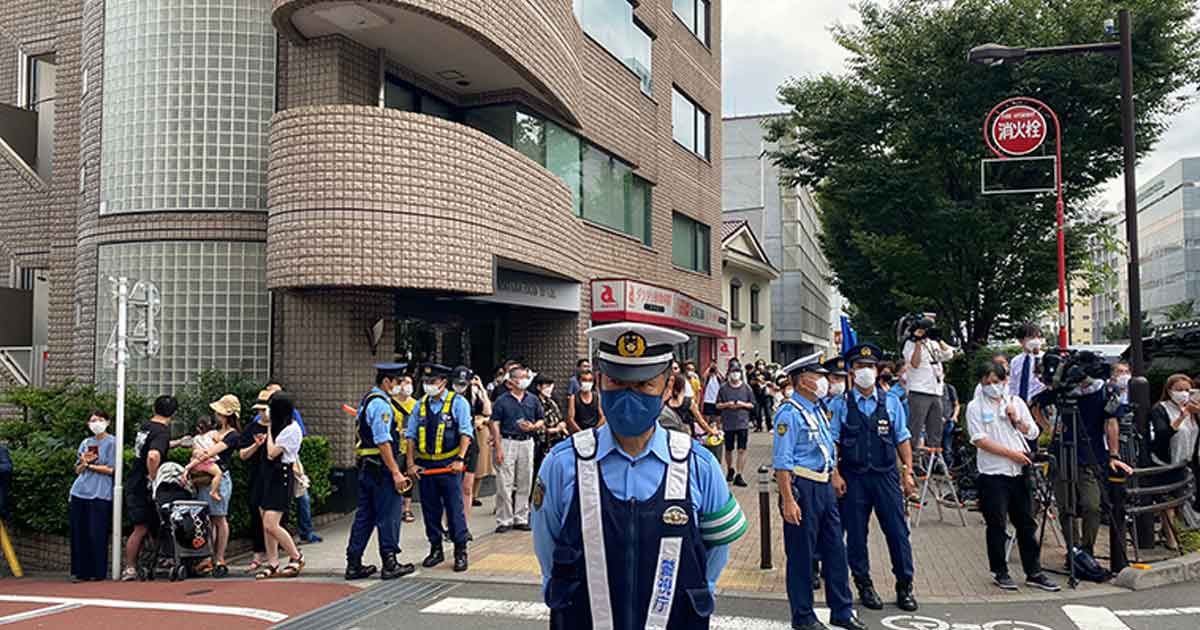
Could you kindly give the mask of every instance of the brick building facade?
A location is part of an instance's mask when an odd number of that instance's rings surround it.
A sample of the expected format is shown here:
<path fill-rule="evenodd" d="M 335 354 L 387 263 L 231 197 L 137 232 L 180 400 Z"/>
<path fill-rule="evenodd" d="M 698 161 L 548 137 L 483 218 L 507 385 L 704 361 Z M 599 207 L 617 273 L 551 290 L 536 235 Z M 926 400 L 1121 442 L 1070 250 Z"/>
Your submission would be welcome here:
<path fill-rule="evenodd" d="M 350 464 L 352 433 L 338 406 L 355 401 L 370 384 L 376 360 L 433 358 L 489 371 L 504 356 L 522 356 L 537 369 L 564 379 L 586 347 L 597 279 L 630 279 L 621 308 L 674 318 L 697 335 L 685 351 L 703 361 L 713 353 L 711 337 L 722 335 L 720 242 L 708 236 L 720 222 L 720 0 L 504 0 L 493 2 L 434 0 L 8 0 L 0 5 L 0 105 L 0 230 L 0 282 L 11 287 L 22 269 L 44 271 L 49 285 L 49 379 L 111 382 L 104 356 L 114 319 L 108 294 L 108 277 L 122 275 L 157 283 L 163 294 L 160 356 L 131 364 L 129 382 L 152 393 L 179 388 L 200 369 L 213 368 L 280 380 L 296 394 L 312 430 L 332 437 L 338 465 Z M 23 156 L 3 117 L 16 119 L 32 108 L 51 133 Z M 52 115 L 30 95 L 52 75 Z M 651 304 L 634 287 L 650 287 L 669 305 Z M 679 225 L 701 226 L 682 238 Z"/>

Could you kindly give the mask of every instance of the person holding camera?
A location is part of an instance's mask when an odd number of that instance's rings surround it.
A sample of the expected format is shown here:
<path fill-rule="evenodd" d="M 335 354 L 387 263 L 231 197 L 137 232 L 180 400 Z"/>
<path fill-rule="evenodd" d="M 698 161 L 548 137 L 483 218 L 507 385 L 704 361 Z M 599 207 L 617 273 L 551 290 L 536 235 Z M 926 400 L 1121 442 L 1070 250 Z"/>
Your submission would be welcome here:
<path fill-rule="evenodd" d="M 1105 380 L 1091 375 L 1092 368 L 1085 367 L 1082 380 L 1066 394 L 1066 405 L 1073 405 L 1078 411 L 1077 420 L 1063 414 L 1064 403 L 1058 404 L 1058 433 L 1062 444 L 1074 445 L 1077 473 L 1068 462 L 1060 460 L 1055 492 L 1065 538 L 1094 558 L 1094 546 L 1101 523 L 1101 494 L 1104 481 L 1109 471 L 1126 475 L 1132 474 L 1132 468 L 1120 459 L 1119 422 L 1110 410 L 1108 390 Z M 1083 357 L 1082 354 L 1075 360 L 1082 364 L 1093 363 L 1100 359 Z M 1069 508 L 1069 499 L 1072 490 L 1076 499 L 1074 513 Z M 1073 535 L 1081 530 L 1073 522 L 1078 519 L 1082 522 L 1081 535 Z M 1067 372 L 1077 369 L 1071 366 Z"/>
<path fill-rule="evenodd" d="M 968 405 L 966 416 L 971 443 L 977 448 L 977 482 L 980 494 L 980 509 L 986 522 L 986 543 L 989 565 L 996 585 L 1005 590 L 1018 590 L 1008 571 L 1006 547 L 1007 540 L 1006 521 L 1011 521 L 1016 530 L 1016 537 L 1027 586 L 1051 592 L 1059 591 L 1060 587 L 1044 575 L 1040 562 L 1040 547 L 1037 537 L 1037 526 L 1033 513 L 1032 489 L 1027 474 L 1032 463 L 1028 442 L 1038 438 L 1040 431 L 1024 401 L 1009 394 L 1005 385 L 1007 372 L 1003 366 L 993 363 L 985 367 L 979 382 L 981 392 Z"/>
<path fill-rule="evenodd" d="M 929 330 L 932 326 L 932 320 L 923 316 L 912 325 L 911 333 L 903 348 L 903 354 L 907 385 L 909 428 L 918 438 L 918 446 L 925 445 L 927 439 L 931 449 L 938 449 L 943 428 L 944 414 L 942 406 L 943 386 L 935 367 L 939 364 L 937 342 L 929 338 Z"/>

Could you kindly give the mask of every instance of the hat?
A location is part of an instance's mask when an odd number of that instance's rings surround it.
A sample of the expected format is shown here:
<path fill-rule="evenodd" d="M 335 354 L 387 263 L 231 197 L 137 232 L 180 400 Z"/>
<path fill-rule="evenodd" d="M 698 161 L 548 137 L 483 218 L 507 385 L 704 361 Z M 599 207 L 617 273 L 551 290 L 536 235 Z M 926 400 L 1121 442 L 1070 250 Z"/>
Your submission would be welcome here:
<path fill-rule="evenodd" d="M 450 367 L 441 364 L 433 363 L 424 363 L 419 370 L 419 377 L 423 379 L 428 378 L 448 378 L 452 371 Z"/>
<path fill-rule="evenodd" d="M 554 384 L 554 379 L 548 375 L 544 373 L 538 373 L 533 379 L 532 386 L 537 387 L 543 385 Z"/>
<path fill-rule="evenodd" d="M 404 374 L 408 366 L 406 363 L 401 363 L 389 362 L 387 363 L 378 363 L 374 365 L 377 371 L 379 377 L 394 378 L 401 376 Z"/>
<path fill-rule="evenodd" d="M 823 366 L 824 353 L 818 352 L 793 361 L 782 369 L 787 375 L 792 376 L 807 372 L 814 372 L 820 374 L 827 374 L 828 370 Z"/>
<path fill-rule="evenodd" d="M 740 371 L 743 369 L 741 363 L 735 358 L 730 359 L 727 365 L 727 371 Z"/>
<path fill-rule="evenodd" d="M 844 357 L 840 356 L 836 356 L 824 362 L 823 367 L 827 370 L 829 374 L 839 376 L 846 376 L 848 372 L 847 373 L 846 361 Z"/>
<path fill-rule="evenodd" d="M 473 372 L 468 368 L 464 366 L 457 366 L 452 370 L 450 380 L 456 383 L 461 383 L 470 382 L 474 376 Z"/>
<path fill-rule="evenodd" d="M 655 325 L 627 322 L 621 322 L 594 326 L 586 331 L 588 338 L 597 343 L 596 368 L 610 378 L 626 382 L 642 382 L 652 379 L 665 371 L 674 357 L 674 346 L 686 342 L 689 338 L 683 333 Z"/>
<path fill-rule="evenodd" d="M 255 403 L 252 408 L 255 410 L 263 410 L 268 408 L 271 395 L 269 390 L 264 389 L 259 392 Z"/>
<path fill-rule="evenodd" d="M 234 394 L 228 394 L 223 396 L 217 401 L 210 403 L 210 408 L 217 414 L 224 416 L 240 415 L 241 409 L 240 400 Z"/>
<path fill-rule="evenodd" d="M 870 343 L 863 343 L 852 348 L 846 353 L 845 357 L 847 362 L 852 365 L 855 363 L 876 364 L 882 358 L 882 352 L 878 346 Z"/>

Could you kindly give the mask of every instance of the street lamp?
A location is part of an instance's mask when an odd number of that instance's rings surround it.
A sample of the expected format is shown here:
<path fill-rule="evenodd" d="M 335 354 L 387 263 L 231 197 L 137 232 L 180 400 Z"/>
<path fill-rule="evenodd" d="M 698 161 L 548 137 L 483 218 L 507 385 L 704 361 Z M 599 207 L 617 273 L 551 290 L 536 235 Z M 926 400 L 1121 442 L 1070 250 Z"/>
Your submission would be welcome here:
<path fill-rule="evenodd" d="M 1036 48 L 1019 48 L 990 43 L 974 47 L 968 54 L 968 62 L 991 66 L 1019 63 L 1026 60 L 1040 57 L 1079 54 L 1107 54 L 1119 56 L 1121 88 L 1121 121 L 1124 151 L 1124 176 L 1126 224 L 1128 246 L 1129 324 L 1131 369 L 1136 376 L 1144 376 L 1140 283 L 1135 166 L 1134 104 L 1133 99 L 1131 26 L 1130 11 L 1123 9 L 1118 14 L 1120 41 Z"/>

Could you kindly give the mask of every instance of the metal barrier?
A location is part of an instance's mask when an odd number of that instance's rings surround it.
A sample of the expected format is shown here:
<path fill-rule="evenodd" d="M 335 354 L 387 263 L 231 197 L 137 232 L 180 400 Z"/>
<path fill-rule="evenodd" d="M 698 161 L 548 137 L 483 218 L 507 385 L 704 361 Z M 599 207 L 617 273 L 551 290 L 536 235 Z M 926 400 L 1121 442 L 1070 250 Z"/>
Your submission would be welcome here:
<path fill-rule="evenodd" d="M 1129 562 L 1126 554 L 1127 528 L 1132 521 L 1135 541 L 1134 547 L 1135 561 L 1140 556 L 1136 542 L 1138 525 L 1137 517 L 1143 515 L 1156 515 L 1181 506 L 1193 500 L 1196 492 L 1196 481 L 1188 461 L 1168 466 L 1157 466 L 1135 469 L 1129 477 L 1109 477 L 1112 518 L 1110 529 L 1111 569 L 1114 573 L 1120 572 Z M 1138 482 L 1169 474 L 1175 472 L 1183 473 L 1181 479 L 1158 485 L 1144 486 Z M 1174 523 L 1168 520 L 1166 524 L 1177 540 L 1178 536 Z"/>

